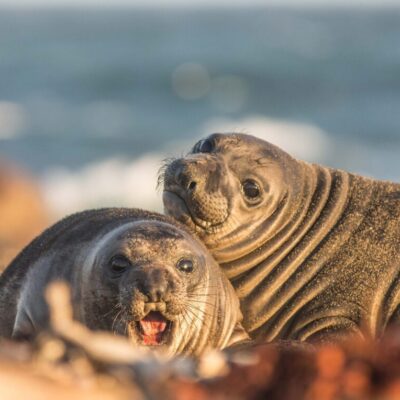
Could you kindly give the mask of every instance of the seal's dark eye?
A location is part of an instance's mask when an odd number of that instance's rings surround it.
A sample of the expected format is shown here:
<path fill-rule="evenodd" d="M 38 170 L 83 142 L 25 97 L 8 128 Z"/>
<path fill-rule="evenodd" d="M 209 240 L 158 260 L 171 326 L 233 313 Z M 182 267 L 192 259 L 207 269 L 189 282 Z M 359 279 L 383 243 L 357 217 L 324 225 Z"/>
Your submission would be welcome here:
<path fill-rule="evenodd" d="M 194 152 L 207 153 L 213 152 L 212 151 L 214 147 L 213 142 L 209 139 L 205 139 L 198 142 L 198 143 L 195 147 Z"/>
<path fill-rule="evenodd" d="M 246 197 L 247 198 L 251 200 L 256 200 L 260 195 L 260 189 L 258 184 L 254 180 L 248 179 L 243 182 L 242 185 L 243 192 Z"/>
<path fill-rule="evenodd" d="M 117 256 L 112 257 L 110 261 L 110 264 L 112 271 L 118 274 L 122 274 L 125 270 L 131 266 L 131 264 L 129 260 L 125 257 L 120 255 L 115 255 Z"/>
<path fill-rule="evenodd" d="M 193 261 L 189 259 L 180 259 L 176 265 L 179 270 L 186 273 L 190 273 L 193 271 L 194 267 Z"/>

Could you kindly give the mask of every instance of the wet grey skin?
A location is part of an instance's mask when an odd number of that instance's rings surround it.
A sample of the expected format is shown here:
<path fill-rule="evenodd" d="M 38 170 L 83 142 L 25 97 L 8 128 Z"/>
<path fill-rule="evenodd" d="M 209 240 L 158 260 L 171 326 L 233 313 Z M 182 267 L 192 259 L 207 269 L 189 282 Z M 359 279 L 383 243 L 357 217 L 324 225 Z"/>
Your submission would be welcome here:
<path fill-rule="evenodd" d="M 400 280 L 400 184 L 379 181 L 295 159 L 274 145 L 248 135 L 238 134 L 214 134 L 197 143 L 185 157 L 167 161 L 161 172 L 159 180 L 164 186 L 163 197 L 165 212 L 191 228 L 203 241 L 234 286 L 239 297 L 244 318 L 243 325 L 253 339 L 268 341 L 280 339 L 295 339 L 303 341 L 325 341 L 340 340 L 352 335 L 371 338 L 379 337 L 389 322 L 399 322 Z"/>
<path fill-rule="evenodd" d="M 133 345 L 150 347 L 174 355 L 198 355 L 209 349 L 221 349 L 246 339 L 247 335 L 241 325 L 242 317 L 237 297 L 231 285 L 202 243 L 177 222 L 159 214 L 133 209 L 110 208 L 106 209 L 85 211 L 68 217 L 48 229 L 24 249 L 9 266 L 0 278 L 0 336 L 24 339 L 31 339 L 48 326 L 49 321 L 48 308 L 44 298 L 45 289 L 49 282 L 63 280 L 71 286 L 74 317 L 92 330 L 105 330 L 129 337 Z M 159 330 L 149 336 L 143 328 L 151 326 L 142 324 L 150 319 Z"/>

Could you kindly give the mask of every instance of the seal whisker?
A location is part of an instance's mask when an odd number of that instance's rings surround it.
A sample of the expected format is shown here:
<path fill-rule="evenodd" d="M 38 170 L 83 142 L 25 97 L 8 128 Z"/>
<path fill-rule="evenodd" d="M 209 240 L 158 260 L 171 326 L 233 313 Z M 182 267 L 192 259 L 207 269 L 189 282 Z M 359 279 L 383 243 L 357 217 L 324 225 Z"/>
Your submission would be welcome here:
<path fill-rule="evenodd" d="M 200 292 L 205 289 L 217 289 L 221 286 L 217 285 L 211 285 L 213 284 L 208 285 L 204 284 L 206 285 L 199 286 L 195 288 L 189 289 L 186 291 L 189 293 L 193 293 Z"/>
<path fill-rule="evenodd" d="M 103 314 L 99 315 L 103 318 L 106 317 L 112 313 L 113 313 L 117 310 L 121 308 L 123 306 L 119 303 L 115 304 L 111 309 L 112 310 L 109 310 Z"/>
<path fill-rule="evenodd" d="M 200 284 L 199 283 L 196 287 L 190 288 L 189 287 L 188 292 L 193 292 L 204 289 L 213 289 L 221 287 L 217 284 L 213 284 L 209 282 L 204 282 Z"/>
<path fill-rule="evenodd" d="M 117 313 L 113 319 L 113 321 L 111 327 L 111 331 L 113 331 L 114 333 L 115 326 L 118 321 L 118 318 L 121 317 L 124 311 L 122 308 L 117 312 Z"/>
<path fill-rule="evenodd" d="M 192 301 L 193 299 L 194 301 L 206 299 L 214 300 L 220 296 L 219 294 L 215 293 L 207 294 L 209 293 L 192 293 L 194 294 L 189 294 L 188 293 L 187 298 Z"/>
<path fill-rule="evenodd" d="M 183 310 L 185 311 L 182 314 L 181 313 L 182 317 L 187 325 L 188 327 L 190 324 L 190 319 L 189 315 L 188 315 L 186 310 Z M 189 320 L 189 321 L 186 319 L 187 317 Z"/>
<path fill-rule="evenodd" d="M 190 298 L 190 302 L 193 303 L 203 304 L 211 306 L 214 306 L 214 303 L 213 302 L 209 302 L 200 300 L 196 300 L 192 298 Z"/>
<path fill-rule="evenodd" d="M 191 304 L 187 304 L 188 309 L 191 309 L 193 311 L 197 311 L 205 315 L 210 316 L 213 314 L 198 306 L 196 306 L 190 303 Z"/>
<path fill-rule="evenodd" d="M 110 208 L 88 211 L 72 215 L 52 226 L 25 248 L 0 277 L 0 337 L 11 337 L 27 330 L 27 315 L 31 318 L 28 335 L 34 338 L 45 328 L 42 316 L 49 317 L 48 309 L 36 300 L 44 291 L 51 277 L 55 276 L 69 284 L 76 320 L 91 329 L 107 331 L 129 338 L 133 345 L 145 347 L 155 351 L 166 350 L 169 355 L 200 355 L 208 348 L 222 349 L 228 342 L 226 325 L 230 330 L 240 323 L 239 306 L 232 287 L 200 240 L 170 218 L 159 214 L 135 209 Z M 220 327 L 217 322 L 226 314 L 230 316 L 237 314 L 238 318 L 228 318 Z M 165 183 L 164 171 L 160 169 L 160 183 Z M 169 166 L 173 159 L 164 160 L 165 167 Z M 221 305 L 223 299 L 224 309 L 218 309 L 214 304 Z M 214 329 L 206 331 L 209 326 Z"/>
<path fill-rule="evenodd" d="M 186 307 L 186 311 L 192 315 L 195 320 L 199 322 L 207 328 L 207 329 L 211 329 L 211 323 L 204 319 L 205 318 L 200 318 L 200 316 L 195 312 L 197 311 L 193 310 L 191 306 Z M 210 316 L 210 314 L 207 314 L 202 312 L 203 315 Z"/>
<path fill-rule="evenodd" d="M 187 292 L 188 297 L 194 298 L 201 297 L 218 297 L 219 295 L 219 293 L 213 293 L 203 292 L 203 290 L 199 290 L 201 291 L 195 291 Z M 208 288 L 203 288 L 206 289 Z"/>
<path fill-rule="evenodd" d="M 156 190 L 158 191 L 164 186 L 165 176 L 167 169 L 169 168 L 173 161 L 174 161 L 178 158 L 175 157 L 170 157 L 163 159 L 157 173 L 157 177 Z"/>
<path fill-rule="evenodd" d="M 194 322 L 198 321 L 202 322 L 201 321 L 196 315 L 191 312 L 186 308 L 183 313 L 182 315 L 187 317 L 189 321 L 190 322 L 186 322 L 189 326 Z M 186 321 L 186 317 L 185 320 Z"/>
<path fill-rule="evenodd" d="M 196 314 L 196 311 L 202 314 L 207 316 L 211 316 L 213 314 L 209 312 L 209 311 L 198 306 L 193 305 L 192 302 L 188 303 L 186 302 L 185 304 L 188 310 L 190 310 Z"/>
<path fill-rule="evenodd" d="M 212 301 L 208 301 L 204 300 L 204 298 L 206 299 L 210 298 L 217 297 L 217 293 L 206 293 L 198 292 L 200 293 L 195 293 L 187 294 L 187 298 L 190 299 L 191 302 L 203 302 L 210 305 L 214 304 L 214 302 Z"/>
<path fill-rule="evenodd" d="M 219 296 L 219 293 L 211 293 L 203 292 L 203 290 L 199 291 L 200 292 L 195 291 L 187 292 L 188 297 L 196 298 L 201 296 L 206 297 L 211 296 L 209 297 L 215 296 Z"/>

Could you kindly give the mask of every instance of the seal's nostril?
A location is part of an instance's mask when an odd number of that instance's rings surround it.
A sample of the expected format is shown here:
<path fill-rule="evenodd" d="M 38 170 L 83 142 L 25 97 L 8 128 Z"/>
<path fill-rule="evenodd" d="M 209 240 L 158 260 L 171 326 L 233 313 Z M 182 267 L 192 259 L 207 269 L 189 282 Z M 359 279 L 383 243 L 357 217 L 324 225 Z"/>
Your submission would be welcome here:
<path fill-rule="evenodd" d="M 175 176 L 177 184 L 184 188 L 187 184 L 188 178 L 185 173 L 181 170 L 177 171 L 177 172 Z"/>
<path fill-rule="evenodd" d="M 188 189 L 192 191 L 196 188 L 197 184 L 195 181 L 194 181 L 190 182 L 190 183 L 188 187 Z"/>

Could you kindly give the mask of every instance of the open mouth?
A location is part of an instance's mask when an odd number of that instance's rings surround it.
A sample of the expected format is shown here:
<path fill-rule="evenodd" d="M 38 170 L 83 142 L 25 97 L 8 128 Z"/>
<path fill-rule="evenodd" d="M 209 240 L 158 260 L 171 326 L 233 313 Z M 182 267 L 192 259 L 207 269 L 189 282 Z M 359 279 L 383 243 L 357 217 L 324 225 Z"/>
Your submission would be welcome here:
<path fill-rule="evenodd" d="M 153 311 L 148 314 L 141 320 L 135 322 L 136 328 L 143 345 L 148 346 L 156 346 L 166 344 L 172 326 L 172 322 L 165 318 L 160 312 L 155 312 Z"/>

